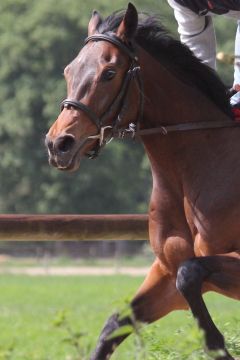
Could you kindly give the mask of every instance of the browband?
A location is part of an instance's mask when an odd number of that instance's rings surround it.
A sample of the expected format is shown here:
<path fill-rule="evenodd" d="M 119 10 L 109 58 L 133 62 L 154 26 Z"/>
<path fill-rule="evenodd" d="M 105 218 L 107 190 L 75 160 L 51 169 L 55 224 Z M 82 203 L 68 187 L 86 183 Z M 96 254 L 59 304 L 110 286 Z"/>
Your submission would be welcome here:
<path fill-rule="evenodd" d="M 127 46 L 117 37 L 115 35 L 99 34 L 95 34 L 90 36 L 85 39 L 85 44 L 86 44 L 90 41 L 100 41 L 102 40 L 107 41 L 115 45 L 124 51 L 129 57 L 135 61 L 138 61 L 138 58 L 134 52 Z"/>

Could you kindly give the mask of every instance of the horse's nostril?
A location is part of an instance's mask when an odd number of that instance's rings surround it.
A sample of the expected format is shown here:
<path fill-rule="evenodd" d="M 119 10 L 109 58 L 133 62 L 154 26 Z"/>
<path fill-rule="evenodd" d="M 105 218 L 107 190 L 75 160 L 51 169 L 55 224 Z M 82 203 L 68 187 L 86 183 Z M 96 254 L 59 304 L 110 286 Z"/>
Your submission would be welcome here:
<path fill-rule="evenodd" d="M 53 141 L 48 138 L 48 136 L 46 136 L 45 141 L 45 145 L 48 149 L 51 153 L 53 150 Z"/>
<path fill-rule="evenodd" d="M 66 135 L 63 137 L 61 137 L 56 140 L 54 145 L 57 151 L 64 153 L 69 152 L 72 148 L 75 142 L 74 137 L 73 137 L 70 135 Z"/>

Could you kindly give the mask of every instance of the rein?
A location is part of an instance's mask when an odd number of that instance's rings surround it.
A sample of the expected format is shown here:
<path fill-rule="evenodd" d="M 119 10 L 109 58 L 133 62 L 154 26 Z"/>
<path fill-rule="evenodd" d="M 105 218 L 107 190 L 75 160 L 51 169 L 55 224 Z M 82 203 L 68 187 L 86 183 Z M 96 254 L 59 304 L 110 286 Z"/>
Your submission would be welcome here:
<path fill-rule="evenodd" d="M 172 125 L 161 126 L 156 128 L 142 129 L 138 129 L 134 130 L 133 125 L 135 125 L 130 123 L 131 127 L 127 129 L 124 129 L 113 137 L 120 138 L 129 137 L 133 138 L 141 136 L 154 135 L 154 134 L 167 135 L 170 133 L 175 132 L 201 130 L 215 129 L 226 128 L 240 127 L 240 121 L 223 120 L 221 121 L 207 121 L 184 123 L 180 124 Z"/>
<path fill-rule="evenodd" d="M 205 121 L 162 126 L 154 128 L 142 129 L 139 128 L 143 115 L 144 99 L 143 83 L 140 74 L 140 67 L 138 62 L 138 58 L 134 51 L 126 45 L 118 38 L 113 34 L 96 34 L 86 38 L 85 43 L 86 44 L 91 41 L 106 41 L 112 43 L 126 53 L 132 61 L 123 81 L 121 88 L 119 92 L 109 107 L 100 117 L 89 107 L 80 101 L 68 98 L 62 101 L 61 105 L 61 109 L 72 107 L 83 111 L 97 127 L 99 133 L 88 137 L 81 143 L 80 148 L 89 140 L 98 140 L 98 143 L 91 153 L 86 155 L 91 159 L 96 158 L 98 155 L 102 147 L 109 143 L 112 139 L 119 138 L 131 138 L 133 139 L 140 136 L 154 135 L 155 134 L 166 135 L 173 132 L 187 131 L 240 127 L 240 122 L 228 120 L 224 121 Z M 137 120 L 136 123 L 130 123 L 128 128 L 121 128 L 122 120 L 128 108 L 127 103 L 127 98 L 130 84 L 133 79 L 135 80 L 138 86 L 140 97 L 140 102 Z M 120 108 L 118 114 L 111 125 L 104 125 L 105 121 Z M 105 131 L 109 132 L 109 136 L 105 137 Z"/>

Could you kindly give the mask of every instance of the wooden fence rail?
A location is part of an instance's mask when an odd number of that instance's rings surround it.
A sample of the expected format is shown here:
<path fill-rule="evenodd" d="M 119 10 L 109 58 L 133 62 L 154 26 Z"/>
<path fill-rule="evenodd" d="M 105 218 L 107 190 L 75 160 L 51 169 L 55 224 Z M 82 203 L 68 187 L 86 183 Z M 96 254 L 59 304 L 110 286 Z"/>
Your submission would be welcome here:
<path fill-rule="evenodd" d="M 141 240 L 148 239 L 148 215 L 135 214 L 97 215 L 35 215 L 21 214 L 17 215 L 9 214 L 4 215 L 0 215 L 0 241 L 28 241 L 73 240 Z"/>

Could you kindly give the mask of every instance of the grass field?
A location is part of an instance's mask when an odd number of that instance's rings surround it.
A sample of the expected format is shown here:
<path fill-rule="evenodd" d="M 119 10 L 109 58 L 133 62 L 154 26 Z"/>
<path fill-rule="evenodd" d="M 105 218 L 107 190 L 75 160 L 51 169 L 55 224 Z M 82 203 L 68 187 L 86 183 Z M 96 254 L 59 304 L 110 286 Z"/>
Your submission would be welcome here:
<path fill-rule="evenodd" d="M 85 349 L 93 347 L 100 330 L 107 317 L 115 310 L 123 308 L 125 301 L 132 296 L 142 281 L 141 277 L 134 278 L 127 276 L 89 277 L 36 277 L 1 275 L 0 280 L 1 295 L 0 300 L 0 360 L 80 360 L 75 347 L 71 344 L 67 333 L 66 326 L 56 326 L 56 319 L 64 311 L 71 331 L 86 333 L 81 339 L 80 346 Z M 121 345 L 113 357 L 114 360 L 145 360 L 161 359 L 166 360 L 208 359 L 201 350 L 200 335 L 189 312 L 175 312 L 154 324 L 143 329 L 142 334 L 143 344 L 139 345 L 139 338 L 133 335 Z M 209 294 L 205 297 L 211 313 L 219 328 L 224 332 L 229 348 L 235 356 L 240 356 L 240 309 L 239 302 L 231 300 L 215 294 Z"/>

